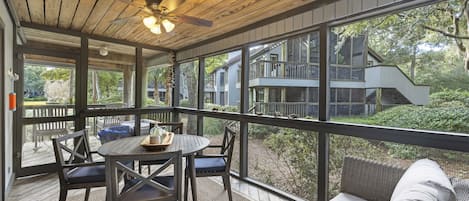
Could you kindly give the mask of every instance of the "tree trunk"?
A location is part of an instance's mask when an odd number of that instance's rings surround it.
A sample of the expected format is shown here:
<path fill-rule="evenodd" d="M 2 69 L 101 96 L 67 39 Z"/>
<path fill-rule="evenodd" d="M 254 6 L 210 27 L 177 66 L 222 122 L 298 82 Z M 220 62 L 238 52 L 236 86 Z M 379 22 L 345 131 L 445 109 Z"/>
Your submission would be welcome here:
<path fill-rule="evenodd" d="M 95 104 L 97 103 L 98 97 L 98 85 L 97 76 L 97 72 L 93 70 L 92 72 L 91 70 L 92 77 L 91 75 L 92 79 L 92 103 Z"/>
<path fill-rule="evenodd" d="M 172 68 L 170 67 L 168 67 L 165 72 L 164 74 L 165 76 L 165 90 L 166 88 L 165 97 L 165 104 L 168 105 L 170 104 L 171 98 L 172 80 Z"/>
<path fill-rule="evenodd" d="M 158 78 L 156 74 L 153 78 L 154 83 L 153 87 L 154 85 L 154 91 L 153 95 L 155 103 L 156 104 L 158 105 L 160 101 L 158 86 Z"/>
<path fill-rule="evenodd" d="M 410 69 L 410 77 L 413 82 L 415 78 L 415 74 L 416 58 L 417 50 L 417 46 L 415 43 L 412 48 L 411 62 Z"/>
<path fill-rule="evenodd" d="M 377 88 L 376 90 L 375 99 L 375 113 L 377 113 L 383 111 L 382 98 L 382 90 L 381 88 Z"/>

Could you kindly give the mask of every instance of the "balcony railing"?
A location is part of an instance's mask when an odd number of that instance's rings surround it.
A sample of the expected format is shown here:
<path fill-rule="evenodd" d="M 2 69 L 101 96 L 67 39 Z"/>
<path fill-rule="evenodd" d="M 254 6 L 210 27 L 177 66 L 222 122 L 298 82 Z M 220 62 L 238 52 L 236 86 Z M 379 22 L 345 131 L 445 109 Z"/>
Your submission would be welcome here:
<path fill-rule="evenodd" d="M 279 61 L 272 61 L 260 60 L 262 61 L 257 61 L 250 64 L 250 79 L 261 78 L 271 78 L 292 79 L 319 79 L 319 68 L 318 64 L 304 63 L 287 62 Z"/>
<path fill-rule="evenodd" d="M 294 114 L 296 117 L 317 116 L 318 107 L 318 103 L 300 102 L 271 102 L 267 103 L 263 102 L 256 102 L 255 105 L 255 113 L 260 113 L 268 115 L 279 116 L 286 116 Z"/>

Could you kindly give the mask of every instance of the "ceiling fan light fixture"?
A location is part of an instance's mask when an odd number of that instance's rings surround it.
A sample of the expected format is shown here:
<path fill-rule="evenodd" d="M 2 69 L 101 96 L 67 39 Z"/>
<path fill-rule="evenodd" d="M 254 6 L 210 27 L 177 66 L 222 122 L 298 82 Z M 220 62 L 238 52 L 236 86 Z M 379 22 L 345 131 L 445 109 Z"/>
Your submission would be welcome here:
<path fill-rule="evenodd" d="M 166 32 L 170 32 L 175 28 L 175 24 L 168 20 L 169 19 L 165 19 L 161 22 L 164 27 L 166 31 Z"/>
<path fill-rule="evenodd" d="M 157 24 L 151 28 L 150 31 L 155 34 L 161 34 L 162 32 L 160 24 Z"/>
<path fill-rule="evenodd" d="M 150 17 L 145 17 L 143 20 L 143 24 L 148 28 L 150 29 L 154 28 L 155 24 L 157 21 L 156 17 L 152 16 L 148 16 Z"/>

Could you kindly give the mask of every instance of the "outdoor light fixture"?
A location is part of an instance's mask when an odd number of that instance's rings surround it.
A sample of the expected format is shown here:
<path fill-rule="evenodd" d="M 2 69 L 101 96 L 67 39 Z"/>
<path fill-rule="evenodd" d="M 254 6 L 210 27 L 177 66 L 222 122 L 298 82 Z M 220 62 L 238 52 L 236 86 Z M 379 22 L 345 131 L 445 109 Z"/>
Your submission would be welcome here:
<path fill-rule="evenodd" d="M 156 22 L 157 22 L 157 21 L 156 17 L 152 16 L 148 16 L 150 17 L 145 17 L 143 20 L 143 24 L 148 28 L 150 29 L 154 27 Z"/>
<path fill-rule="evenodd" d="M 150 29 L 151 32 L 155 34 L 161 34 L 162 33 L 160 24 L 155 24 L 155 26 Z"/>
<path fill-rule="evenodd" d="M 166 19 L 162 21 L 162 25 L 163 25 L 166 31 L 166 32 L 170 32 L 175 28 L 175 24 L 174 24 L 170 21 L 167 19 Z"/>
<path fill-rule="evenodd" d="M 170 21 L 171 20 L 166 19 L 162 20 L 157 18 L 153 16 L 148 16 L 150 17 L 146 17 L 143 19 L 143 23 L 152 33 L 156 34 L 160 34 L 163 33 L 162 27 L 163 27 L 165 32 L 170 32 L 175 28 L 175 24 Z"/>
<path fill-rule="evenodd" d="M 106 46 L 102 46 L 99 50 L 99 54 L 102 56 L 107 56 L 108 54 L 108 48 Z"/>

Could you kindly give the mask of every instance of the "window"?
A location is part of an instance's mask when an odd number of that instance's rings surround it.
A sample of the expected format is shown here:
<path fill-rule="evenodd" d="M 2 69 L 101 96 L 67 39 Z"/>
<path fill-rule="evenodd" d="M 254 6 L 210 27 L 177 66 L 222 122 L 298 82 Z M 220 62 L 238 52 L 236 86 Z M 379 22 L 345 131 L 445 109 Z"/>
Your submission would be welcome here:
<path fill-rule="evenodd" d="M 241 68 L 241 51 L 234 51 L 232 52 L 226 53 L 205 58 L 205 78 L 214 76 L 216 85 L 218 86 L 212 87 L 209 79 L 205 79 L 204 85 L 205 97 L 206 95 L 204 109 L 216 109 L 219 111 L 239 112 L 240 96 L 241 95 L 240 88 L 237 84 L 237 81 L 240 80 L 238 73 L 240 74 Z"/>
<path fill-rule="evenodd" d="M 49 117 L 72 116 L 75 114 L 75 93 L 76 89 L 75 84 L 75 75 L 76 73 L 74 60 L 47 56 L 28 54 L 24 54 L 24 80 L 23 84 L 24 88 L 24 98 L 23 103 L 24 107 L 23 112 L 23 117 Z"/>
<path fill-rule="evenodd" d="M 199 64 L 198 60 L 194 61 L 184 63 L 179 64 L 180 72 L 180 78 L 179 99 L 179 105 L 183 107 L 196 108 L 197 108 L 198 82 L 198 74 Z"/>
<path fill-rule="evenodd" d="M 249 112 L 275 116 L 288 116 L 293 114 L 300 118 L 315 118 L 317 114 L 318 97 L 317 92 L 318 83 L 319 75 L 319 32 L 309 33 L 265 44 L 250 47 L 249 86 L 250 108 L 254 108 Z M 310 91 L 307 89 L 314 89 Z"/>
<path fill-rule="evenodd" d="M 219 77 L 220 81 L 219 84 L 220 84 L 219 88 L 221 88 L 225 86 L 225 72 L 220 72 Z"/>
<path fill-rule="evenodd" d="M 90 109 L 109 108 L 129 108 L 134 107 L 135 97 L 135 47 L 112 43 L 94 40 L 89 40 L 89 56 L 88 60 L 89 64 L 88 73 L 88 106 Z"/>
<path fill-rule="evenodd" d="M 158 51 L 146 49 L 143 49 L 143 76 L 142 82 L 143 90 L 144 97 L 142 97 L 142 104 L 144 107 L 153 106 L 170 106 L 172 97 L 171 97 L 173 86 L 173 68 L 167 59 L 169 55 L 165 52 Z"/>

